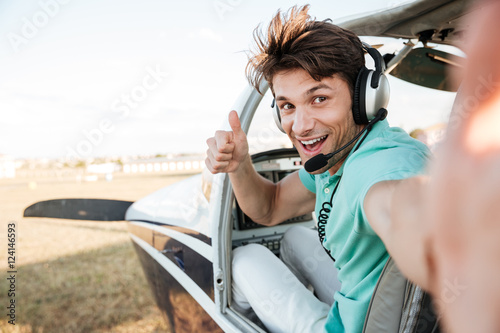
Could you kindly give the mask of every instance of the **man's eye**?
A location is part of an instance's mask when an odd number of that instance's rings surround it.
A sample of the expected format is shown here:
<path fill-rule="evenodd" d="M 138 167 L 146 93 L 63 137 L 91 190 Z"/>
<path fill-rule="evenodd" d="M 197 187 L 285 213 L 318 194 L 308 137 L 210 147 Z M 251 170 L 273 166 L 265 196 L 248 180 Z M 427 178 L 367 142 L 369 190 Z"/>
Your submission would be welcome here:
<path fill-rule="evenodd" d="M 293 108 L 293 105 L 288 103 L 284 104 L 281 108 L 283 110 L 289 110 Z"/>
<path fill-rule="evenodd" d="M 326 97 L 317 97 L 314 99 L 314 103 L 320 103 L 326 100 Z"/>

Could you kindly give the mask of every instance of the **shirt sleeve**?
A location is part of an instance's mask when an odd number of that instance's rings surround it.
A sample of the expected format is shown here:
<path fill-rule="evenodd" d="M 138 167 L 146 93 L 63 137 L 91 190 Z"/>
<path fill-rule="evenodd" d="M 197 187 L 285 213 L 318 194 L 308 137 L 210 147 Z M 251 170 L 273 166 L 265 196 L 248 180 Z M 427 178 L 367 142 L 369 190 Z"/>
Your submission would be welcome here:
<path fill-rule="evenodd" d="M 303 168 L 299 170 L 299 176 L 301 181 L 306 188 L 310 191 L 314 193 L 316 193 L 316 185 L 315 176 L 311 174 L 310 174 Z"/>
<path fill-rule="evenodd" d="M 353 214 L 356 221 L 360 221 L 359 225 L 355 225 L 355 230 L 360 233 L 375 234 L 368 221 L 364 209 L 364 200 L 369 189 L 375 184 L 382 181 L 405 179 L 411 177 L 425 173 L 425 167 L 428 156 L 426 151 L 411 150 L 403 149 L 399 149 L 391 152 L 389 151 L 379 153 L 376 161 L 364 161 L 366 166 L 365 171 L 362 175 L 358 175 L 358 180 L 360 185 L 356 197 Z"/>

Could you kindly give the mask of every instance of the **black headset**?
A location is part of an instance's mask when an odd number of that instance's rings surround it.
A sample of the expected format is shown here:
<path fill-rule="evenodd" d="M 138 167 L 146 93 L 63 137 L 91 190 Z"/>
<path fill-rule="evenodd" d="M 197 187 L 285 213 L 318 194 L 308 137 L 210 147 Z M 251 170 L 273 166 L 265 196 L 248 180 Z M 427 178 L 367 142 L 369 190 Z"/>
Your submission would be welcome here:
<path fill-rule="evenodd" d="M 356 124 L 367 124 L 376 117 L 378 111 L 382 108 L 386 108 L 389 101 L 390 89 L 387 77 L 383 74 L 385 67 L 385 63 L 380 53 L 368 44 L 363 42 L 363 48 L 373 59 L 375 63 L 375 70 L 371 70 L 363 66 L 359 72 L 355 83 L 352 107 L 353 117 Z M 272 109 L 273 111 L 273 117 L 279 129 L 285 133 L 281 125 L 281 117 L 279 108 L 273 99 Z"/>

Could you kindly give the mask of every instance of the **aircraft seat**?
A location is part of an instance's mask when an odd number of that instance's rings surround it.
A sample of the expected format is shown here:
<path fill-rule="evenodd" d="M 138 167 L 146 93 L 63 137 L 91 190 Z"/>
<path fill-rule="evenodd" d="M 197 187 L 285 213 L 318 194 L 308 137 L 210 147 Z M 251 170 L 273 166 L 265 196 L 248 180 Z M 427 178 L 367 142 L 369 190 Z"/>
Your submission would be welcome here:
<path fill-rule="evenodd" d="M 440 332 L 439 323 L 439 319 L 433 308 L 430 295 L 406 279 L 399 270 L 392 258 L 389 258 L 385 266 L 379 279 L 372 297 L 364 324 L 363 333 L 378 333 L 382 332 L 407 333 L 436 333 Z"/>

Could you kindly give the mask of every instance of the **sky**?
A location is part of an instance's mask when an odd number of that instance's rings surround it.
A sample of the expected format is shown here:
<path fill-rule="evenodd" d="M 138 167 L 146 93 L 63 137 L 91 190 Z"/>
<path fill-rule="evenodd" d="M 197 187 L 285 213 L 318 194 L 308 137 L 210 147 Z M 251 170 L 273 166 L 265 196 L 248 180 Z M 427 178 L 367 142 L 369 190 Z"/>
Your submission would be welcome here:
<path fill-rule="evenodd" d="M 241 91 L 248 85 L 244 73 L 247 57 L 246 52 L 252 45 L 252 33 L 257 24 L 266 25 L 278 9 L 287 9 L 299 2 L 284 0 L 207 0 L 182 1 L 164 0 L 3 0 L 0 5 L 0 153 L 19 158 L 96 157 L 138 154 L 203 153 L 206 149 L 205 140 L 220 128 Z M 389 122 L 408 131 L 446 121 L 454 95 L 418 87 L 391 77 L 391 100 L 389 106 Z M 407 1 L 390 0 L 312 1 L 310 14 L 320 20 L 330 18 L 334 21 L 359 13 L 387 9 Z M 381 52 L 393 52 L 403 46 L 404 40 L 386 40 Z M 361 38 L 370 43 L 378 43 L 378 39 Z"/>

